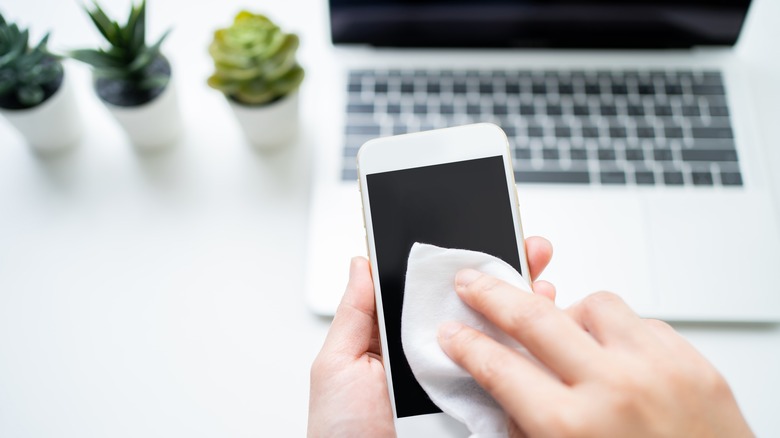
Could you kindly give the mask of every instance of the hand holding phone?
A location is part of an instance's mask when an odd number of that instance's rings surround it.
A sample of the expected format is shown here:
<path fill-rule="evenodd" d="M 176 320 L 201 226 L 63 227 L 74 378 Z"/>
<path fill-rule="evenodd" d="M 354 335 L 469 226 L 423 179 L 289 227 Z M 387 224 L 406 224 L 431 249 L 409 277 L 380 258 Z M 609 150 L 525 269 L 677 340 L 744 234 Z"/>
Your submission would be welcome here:
<path fill-rule="evenodd" d="M 379 438 L 396 436 L 393 413 L 391 408 L 386 376 L 380 352 L 373 283 L 369 263 L 365 258 L 357 257 L 351 262 L 349 282 L 324 344 L 312 366 L 309 404 L 308 437 L 374 437 Z M 548 241 L 539 237 L 530 237 L 525 241 L 532 280 L 538 277 L 550 261 L 553 249 Z M 545 281 L 535 281 L 534 286 L 535 293 L 541 293 L 552 299 L 555 293 L 554 287 Z"/>

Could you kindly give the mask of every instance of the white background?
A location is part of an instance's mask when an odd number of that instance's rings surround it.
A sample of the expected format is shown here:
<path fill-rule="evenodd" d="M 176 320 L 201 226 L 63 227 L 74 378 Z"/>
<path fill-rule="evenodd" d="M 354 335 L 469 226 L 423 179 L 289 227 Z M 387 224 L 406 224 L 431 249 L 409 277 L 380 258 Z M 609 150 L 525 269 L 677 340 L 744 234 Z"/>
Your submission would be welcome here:
<path fill-rule="evenodd" d="M 68 73 L 73 75 L 86 128 L 82 141 L 72 153 L 53 159 L 37 158 L 4 120 L 0 120 L 0 437 L 302 436 L 306 427 L 309 366 L 323 340 L 329 321 L 309 314 L 303 300 L 304 252 L 312 151 L 319 146 L 318 132 L 330 113 L 342 110 L 317 99 L 318 66 L 333 62 L 327 38 L 325 0 L 290 0 L 271 2 L 152 0 L 149 6 L 149 39 L 154 39 L 170 26 L 174 29 L 163 49 L 173 63 L 185 128 L 178 145 L 163 154 L 137 155 L 90 89 L 88 69 L 68 62 Z M 242 6 L 265 12 L 287 29 L 302 35 L 300 58 L 310 76 L 302 88 L 303 131 L 297 146 L 275 154 L 259 154 L 245 143 L 222 95 L 204 85 L 212 67 L 206 49 L 214 29 L 228 24 Z M 780 391 L 780 329 L 773 325 L 677 325 L 680 330 L 728 377 L 748 418 L 759 436 L 780 436 L 776 399 Z M 764 141 L 776 169 L 780 169 L 780 134 L 777 130 L 780 68 L 780 1 L 756 0 L 739 51 L 749 69 Z M 3 0 L 0 9 L 7 18 L 31 27 L 36 40 L 48 29 L 52 30 L 52 49 L 64 50 L 97 44 L 98 36 L 78 2 L 54 0 Z M 126 15 L 128 0 L 105 1 L 109 13 Z"/>

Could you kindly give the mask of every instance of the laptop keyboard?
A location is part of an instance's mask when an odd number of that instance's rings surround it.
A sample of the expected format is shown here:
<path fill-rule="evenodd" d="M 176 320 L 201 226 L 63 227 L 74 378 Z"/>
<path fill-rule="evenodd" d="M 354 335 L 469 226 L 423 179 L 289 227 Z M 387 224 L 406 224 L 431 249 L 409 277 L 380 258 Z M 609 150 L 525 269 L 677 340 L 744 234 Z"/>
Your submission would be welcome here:
<path fill-rule="evenodd" d="M 357 179 L 356 158 L 359 147 L 371 138 L 480 122 L 491 122 L 501 126 L 508 136 L 514 161 L 515 178 L 518 183 L 563 184 L 702 186 L 741 186 L 742 182 L 721 73 L 716 71 L 579 71 L 548 71 L 354 70 L 349 72 L 342 180 Z"/>

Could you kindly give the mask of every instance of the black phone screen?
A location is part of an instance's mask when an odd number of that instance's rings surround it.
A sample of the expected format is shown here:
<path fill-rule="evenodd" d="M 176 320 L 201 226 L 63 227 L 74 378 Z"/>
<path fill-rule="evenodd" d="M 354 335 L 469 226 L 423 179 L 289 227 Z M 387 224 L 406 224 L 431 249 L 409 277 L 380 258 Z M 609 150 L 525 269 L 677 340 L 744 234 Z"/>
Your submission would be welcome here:
<path fill-rule="evenodd" d="M 515 200 L 509 194 L 503 157 L 491 157 L 366 175 L 366 183 L 369 197 L 377 264 L 387 339 L 387 354 L 390 362 L 396 411 L 399 418 L 441 412 L 431 401 L 415 379 L 403 353 L 401 341 L 401 316 L 408 255 L 415 241 L 450 248 L 466 249 L 488 253 L 505 261 L 522 274 L 516 230 L 513 220 L 511 203 Z"/>

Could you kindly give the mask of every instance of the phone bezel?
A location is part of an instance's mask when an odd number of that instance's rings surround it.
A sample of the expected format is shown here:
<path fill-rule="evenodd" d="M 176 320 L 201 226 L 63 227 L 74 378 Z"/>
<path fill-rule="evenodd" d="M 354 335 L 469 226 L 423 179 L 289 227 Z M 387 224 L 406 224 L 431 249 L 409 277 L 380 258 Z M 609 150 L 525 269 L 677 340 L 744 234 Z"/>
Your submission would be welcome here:
<path fill-rule="evenodd" d="M 378 275 L 378 264 L 373 262 L 376 256 L 371 215 L 371 207 L 366 186 L 366 176 L 370 174 L 498 156 L 503 158 L 507 185 L 515 232 L 518 243 L 519 257 L 524 274 L 529 272 L 527 262 L 512 163 L 507 137 L 498 126 L 487 123 L 477 124 L 374 139 L 365 143 L 358 152 L 357 162 L 367 248 L 374 285 L 381 347 L 383 352 L 387 351 L 387 342 L 385 330 L 385 321 Z M 410 426 L 435 429 L 441 425 L 441 414 L 432 414 L 401 418 L 397 417 L 391 371 L 388 357 L 383 354 L 383 359 L 394 420 L 397 427 Z"/>

